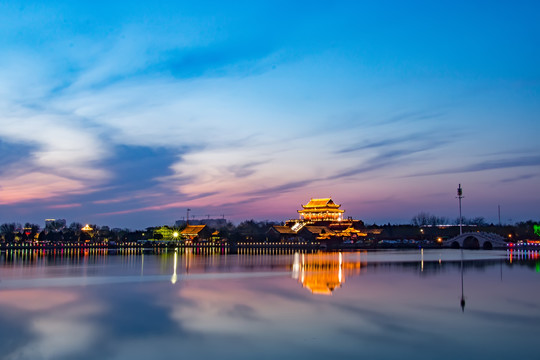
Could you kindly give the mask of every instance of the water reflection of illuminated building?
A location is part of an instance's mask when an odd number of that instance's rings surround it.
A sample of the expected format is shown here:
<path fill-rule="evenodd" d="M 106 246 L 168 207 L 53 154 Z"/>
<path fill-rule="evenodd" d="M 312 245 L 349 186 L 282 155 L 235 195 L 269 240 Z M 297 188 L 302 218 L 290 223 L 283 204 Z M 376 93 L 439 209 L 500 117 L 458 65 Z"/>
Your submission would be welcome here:
<path fill-rule="evenodd" d="M 341 252 L 336 253 L 326 253 L 304 254 L 295 253 L 294 258 L 292 277 L 302 283 L 303 287 L 307 288 L 314 294 L 318 294 L 331 295 L 334 290 L 340 287 L 345 281 L 345 274 L 359 273 L 362 266 L 361 258 L 361 253 L 356 253 L 357 258 L 353 261 L 346 259 Z"/>

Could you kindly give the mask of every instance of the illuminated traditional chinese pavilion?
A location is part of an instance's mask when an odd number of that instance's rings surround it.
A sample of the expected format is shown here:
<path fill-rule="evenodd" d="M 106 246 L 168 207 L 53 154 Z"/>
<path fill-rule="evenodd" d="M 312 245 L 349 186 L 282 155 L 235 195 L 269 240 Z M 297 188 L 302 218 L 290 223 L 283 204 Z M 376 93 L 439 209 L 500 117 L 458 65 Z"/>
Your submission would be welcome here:
<path fill-rule="evenodd" d="M 342 221 L 343 217 L 344 210 L 339 209 L 341 205 L 335 204 L 331 198 L 314 199 L 312 198 L 307 205 L 302 205 L 303 209 L 298 211 L 301 220 L 312 221 Z"/>
<path fill-rule="evenodd" d="M 340 209 L 341 205 L 337 204 L 330 198 L 312 198 L 306 205 L 302 205 L 303 210 L 298 210 L 299 215 L 299 219 L 291 219 L 285 222 L 285 226 L 275 225 L 267 231 L 267 235 L 275 240 L 283 241 L 302 241 L 313 242 L 318 241 L 327 245 L 330 243 L 340 243 L 346 240 L 352 242 L 356 242 L 363 239 L 370 233 L 375 233 L 379 229 L 366 229 L 362 220 L 356 220 L 351 217 L 344 219 L 343 214 L 345 210 Z"/>

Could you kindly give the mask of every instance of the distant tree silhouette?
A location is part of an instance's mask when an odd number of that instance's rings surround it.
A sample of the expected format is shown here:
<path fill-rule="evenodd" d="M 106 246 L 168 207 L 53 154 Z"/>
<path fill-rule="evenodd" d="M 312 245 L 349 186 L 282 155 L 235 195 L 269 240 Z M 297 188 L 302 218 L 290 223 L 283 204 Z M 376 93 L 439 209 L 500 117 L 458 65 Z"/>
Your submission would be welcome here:
<path fill-rule="evenodd" d="M 30 229 L 31 233 L 35 234 L 39 233 L 40 229 L 40 226 L 38 224 L 34 224 L 27 222 L 24 226 L 25 229 Z"/>
<path fill-rule="evenodd" d="M 21 225 L 18 223 L 5 223 L 1 225 L 0 226 L 0 233 L 4 238 L 6 242 L 10 242 L 10 243 L 14 242 L 16 237 L 18 234 L 19 229 L 21 229 Z"/>
<path fill-rule="evenodd" d="M 51 231 L 56 232 L 62 230 L 64 227 L 64 223 L 60 221 L 52 221 L 48 223 L 47 222 L 46 229 L 47 231 Z"/>
<path fill-rule="evenodd" d="M 485 226 L 487 226 L 488 225 L 484 217 L 478 216 L 480 217 L 470 218 L 462 217 L 462 224 L 465 225 Z M 456 225 L 460 223 L 460 220 L 458 216 L 454 222 Z"/>
<path fill-rule="evenodd" d="M 69 225 L 68 229 L 74 232 L 74 234 L 78 235 L 83 227 L 83 224 L 82 224 L 78 222 L 73 222 Z"/>
<path fill-rule="evenodd" d="M 432 226 L 448 224 L 449 223 L 449 219 L 445 217 L 439 217 L 431 214 L 427 212 L 420 212 L 411 219 L 411 221 L 412 225 L 417 226 L 426 226 L 430 225 Z"/>

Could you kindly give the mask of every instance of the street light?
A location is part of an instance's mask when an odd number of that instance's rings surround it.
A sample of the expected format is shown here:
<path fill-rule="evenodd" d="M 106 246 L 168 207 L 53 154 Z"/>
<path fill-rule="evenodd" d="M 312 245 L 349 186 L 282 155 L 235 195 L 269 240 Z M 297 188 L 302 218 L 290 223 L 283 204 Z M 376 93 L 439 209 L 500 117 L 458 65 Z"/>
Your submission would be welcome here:
<path fill-rule="evenodd" d="M 457 197 L 459 200 L 459 221 L 460 235 L 462 235 L 462 216 L 461 201 L 464 196 L 463 195 L 463 190 L 461 186 L 461 184 L 459 184 L 459 186 L 457 190 Z"/>

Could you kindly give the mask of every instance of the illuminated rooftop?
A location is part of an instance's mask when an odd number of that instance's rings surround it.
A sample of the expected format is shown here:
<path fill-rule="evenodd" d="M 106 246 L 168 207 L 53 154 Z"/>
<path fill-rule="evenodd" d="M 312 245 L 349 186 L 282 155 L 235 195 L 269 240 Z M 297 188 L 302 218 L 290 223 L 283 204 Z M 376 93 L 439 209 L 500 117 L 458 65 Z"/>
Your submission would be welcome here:
<path fill-rule="evenodd" d="M 207 226 L 205 225 L 188 225 L 186 228 L 181 231 L 181 235 L 186 236 L 196 236 Z"/>
<path fill-rule="evenodd" d="M 333 208 L 337 209 L 342 205 L 335 204 L 331 198 L 311 198 L 307 205 L 303 205 L 301 206 L 305 209 L 322 208 Z"/>
<path fill-rule="evenodd" d="M 334 203 L 331 198 L 312 198 L 306 205 L 302 205 L 303 209 L 298 211 L 301 220 L 316 221 L 341 221 L 343 217 L 344 210 L 338 209 L 341 205 Z"/>

